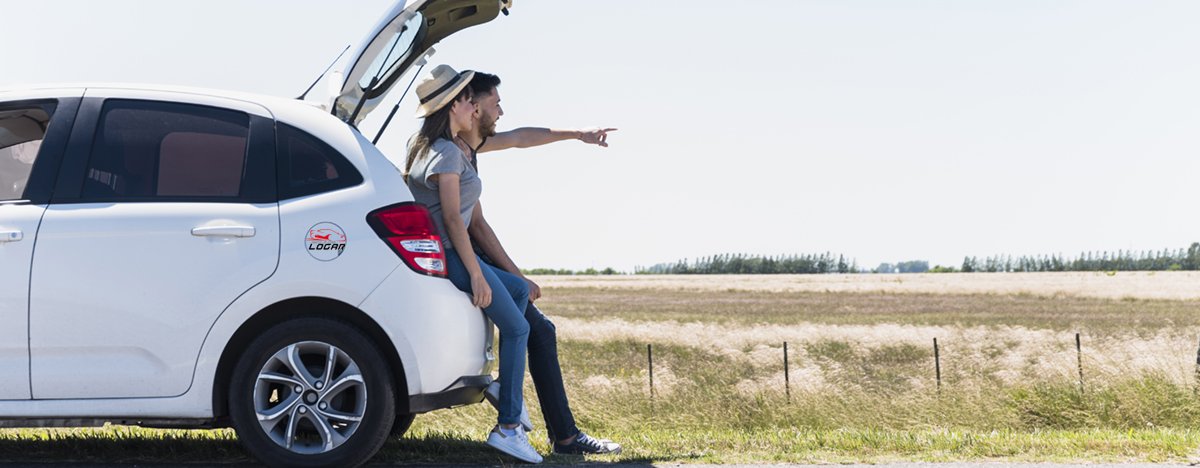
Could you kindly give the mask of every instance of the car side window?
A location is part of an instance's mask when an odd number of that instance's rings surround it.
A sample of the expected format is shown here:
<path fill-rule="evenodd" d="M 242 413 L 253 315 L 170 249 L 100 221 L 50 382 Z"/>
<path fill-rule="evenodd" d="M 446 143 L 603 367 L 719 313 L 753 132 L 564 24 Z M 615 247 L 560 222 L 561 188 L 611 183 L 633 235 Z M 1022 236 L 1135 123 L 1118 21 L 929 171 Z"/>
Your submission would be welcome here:
<path fill-rule="evenodd" d="M 84 178 L 81 198 L 87 201 L 237 201 L 243 190 L 247 161 L 250 119 L 246 113 L 205 106 L 164 102 L 110 99 L 104 102 Z"/>
<path fill-rule="evenodd" d="M 53 106 L 34 106 L 26 108 L 0 109 L 0 201 L 18 200 L 22 199 L 53 112 Z"/>
<path fill-rule="evenodd" d="M 362 176 L 346 158 L 327 144 L 308 133 L 286 124 L 279 123 L 277 127 L 280 184 L 279 182 L 280 199 L 287 199 L 331 191 L 354 186 L 363 182 Z"/>

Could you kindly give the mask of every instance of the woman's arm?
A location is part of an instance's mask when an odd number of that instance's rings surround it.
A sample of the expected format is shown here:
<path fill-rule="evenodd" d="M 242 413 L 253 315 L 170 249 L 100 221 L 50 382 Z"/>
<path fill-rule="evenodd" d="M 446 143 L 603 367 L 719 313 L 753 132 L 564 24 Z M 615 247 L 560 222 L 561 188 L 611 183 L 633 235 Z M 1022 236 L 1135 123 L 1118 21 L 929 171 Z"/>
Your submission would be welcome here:
<path fill-rule="evenodd" d="M 512 148 L 528 148 L 565 140 L 577 139 L 589 144 L 594 144 L 604 147 L 608 146 L 606 139 L 609 132 L 617 131 L 617 128 L 608 128 L 582 131 L 576 130 L 555 130 L 546 128 L 526 127 L 498 133 L 487 138 L 483 145 L 479 148 L 478 153 L 502 150 Z"/>
<path fill-rule="evenodd" d="M 487 307 L 491 302 L 491 290 L 483 276 L 481 268 L 476 258 L 465 223 L 460 213 L 461 202 L 460 197 L 460 178 L 458 174 L 447 173 L 431 175 L 429 179 L 437 184 L 442 211 L 443 220 L 452 244 L 463 263 L 471 279 L 471 285 L 473 296 L 473 304 L 478 307 Z"/>
<path fill-rule="evenodd" d="M 540 296 L 540 286 L 525 277 L 515 263 L 507 253 L 493 230 L 484 218 L 481 203 L 477 203 L 472 213 L 472 219 L 468 231 L 472 239 L 483 253 L 489 258 L 494 265 L 523 279 L 528 283 L 530 291 L 530 301 L 536 301 Z"/>

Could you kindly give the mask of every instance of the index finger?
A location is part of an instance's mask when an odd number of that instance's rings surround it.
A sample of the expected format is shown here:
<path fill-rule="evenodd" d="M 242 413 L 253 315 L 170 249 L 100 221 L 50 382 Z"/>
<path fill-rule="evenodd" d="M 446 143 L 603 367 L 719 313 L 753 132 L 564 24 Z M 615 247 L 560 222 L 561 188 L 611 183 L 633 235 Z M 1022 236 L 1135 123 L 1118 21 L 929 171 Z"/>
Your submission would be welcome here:
<path fill-rule="evenodd" d="M 617 128 L 605 128 L 599 131 L 606 133 L 609 132 L 614 132 L 618 130 Z"/>

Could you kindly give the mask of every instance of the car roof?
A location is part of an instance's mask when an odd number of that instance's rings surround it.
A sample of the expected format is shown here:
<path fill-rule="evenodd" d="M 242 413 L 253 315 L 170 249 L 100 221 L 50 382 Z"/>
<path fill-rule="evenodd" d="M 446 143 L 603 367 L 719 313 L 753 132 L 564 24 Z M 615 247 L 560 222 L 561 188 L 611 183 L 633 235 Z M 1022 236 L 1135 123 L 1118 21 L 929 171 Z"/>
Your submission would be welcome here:
<path fill-rule="evenodd" d="M 206 88 L 171 85 L 127 83 L 88 82 L 90 83 L 60 83 L 0 86 L 0 96 L 9 95 L 19 95 L 25 93 L 34 93 L 44 96 L 60 90 L 66 95 L 79 93 L 86 89 L 100 89 L 121 94 L 128 94 L 133 98 L 140 92 L 149 92 L 212 97 L 236 100 L 258 105 L 272 111 L 281 108 L 313 108 L 320 109 L 319 105 L 313 102 L 254 93 Z"/>

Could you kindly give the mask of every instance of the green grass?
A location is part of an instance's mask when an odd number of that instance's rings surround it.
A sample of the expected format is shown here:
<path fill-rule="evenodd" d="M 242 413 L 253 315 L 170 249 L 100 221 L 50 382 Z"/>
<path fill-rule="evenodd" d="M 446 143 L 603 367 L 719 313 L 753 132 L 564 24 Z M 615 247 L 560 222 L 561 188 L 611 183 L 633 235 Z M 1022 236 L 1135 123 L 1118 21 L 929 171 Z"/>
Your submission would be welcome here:
<path fill-rule="evenodd" d="M 588 462 L 779 463 L 873 463 L 905 461 L 1148 462 L 1179 462 L 1188 460 L 1200 443 L 1200 431 L 1187 429 L 1148 429 L 1126 430 L 1103 429 L 1026 431 L 917 428 L 905 430 L 857 428 L 829 430 L 794 428 L 744 430 L 736 428 L 665 429 L 649 425 L 628 434 L 616 434 L 627 448 L 621 455 L 589 457 Z M 226 431 L 184 431 L 164 437 L 163 431 L 121 427 L 86 430 L 7 430 L 0 438 L 0 462 L 107 462 L 241 463 L 253 461 Z M 372 463 L 507 464 L 513 461 L 496 453 L 482 443 L 486 429 L 440 430 L 425 423 L 403 439 L 390 441 Z M 572 463 L 584 460 L 579 457 L 548 455 L 548 463 Z M 546 442 L 537 441 L 538 449 L 546 454 Z"/>
<path fill-rule="evenodd" d="M 1125 431 L 1107 430 L 1062 431 L 1042 430 L 1029 432 L 1005 430 L 989 431 L 934 429 L 895 430 L 875 429 L 815 430 L 799 428 L 764 430 L 708 428 L 682 431 L 649 427 L 623 438 L 627 450 L 619 456 L 590 457 L 589 461 L 716 463 L 876 463 L 894 461 L 926 461 L 935 462 L 977 460 L 995 461 L 1112 462 L 1135 461 L 1166 462 L 1186 460 L 1200 441 L 1200 431 L 1165 429 Z M 474 431 L 424 434 L 389 446 L 378 461 L 399 462 L 472 463 L 498 463 L 506 461 L 478 443 L 462 443 L 462 439 L 479 440 Z M 578 461 L 578 457 L 551 456 L 546 460 L 554 464 Z"/>

